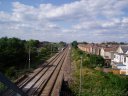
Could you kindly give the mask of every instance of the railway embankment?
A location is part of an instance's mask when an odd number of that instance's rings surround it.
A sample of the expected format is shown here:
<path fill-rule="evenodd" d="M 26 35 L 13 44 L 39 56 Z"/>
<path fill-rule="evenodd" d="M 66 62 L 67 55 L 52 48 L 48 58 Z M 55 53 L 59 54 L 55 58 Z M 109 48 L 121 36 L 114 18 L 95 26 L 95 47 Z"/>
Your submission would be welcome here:
<path fill-rule="evenodd" d="M 71 56 L 72 62 L 72 81 L 70 83 L 70 88 L 71 90 L 74 94 L 76 96 L 80 94 L 80 96 L 127 96 L 128 94 L 128 81 L 127 83 L 128 78 L 127 77 L 123 77 L 118 75 L 115 75 L 111 73 L 105 73 L 101 71 L 94 69 L 98 66 L 98 67 L 102 67 L 98 65 L 101 65 L 102 62 L 96 61 L 96 58 L 91 58 L 85 53 L 76 48 L 72 48 Z M 89 59 L 93 59 L 95 61 L 91 62 L 90 62 L 91 60 Z M 82 55 L 82 59 L 81 57 Z M 80 73 L 81 70 L 81 74 Z M 81 75 L 81 77 L 79 76 Z M 96 63 L 97 62 L 99 63 Z"/>

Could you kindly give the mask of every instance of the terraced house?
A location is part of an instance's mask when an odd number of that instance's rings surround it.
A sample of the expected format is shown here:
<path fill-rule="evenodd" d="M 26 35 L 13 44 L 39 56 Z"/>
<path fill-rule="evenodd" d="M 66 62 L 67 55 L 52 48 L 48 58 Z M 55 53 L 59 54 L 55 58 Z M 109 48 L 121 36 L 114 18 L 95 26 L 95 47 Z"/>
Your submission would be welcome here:
<path fill-rule="evenodd" d="M 92 45 L 90 44 L 78 44 L 78 47 L 79 49 L 88 53 L 92 53 Z"/>
<path fill-rule="evenodd" d="M 108 46 L 103 46 L 101 49 L 100 54 L 105 60 L 105 64 L 106 66 L 110 66 L 111 62 L 111 61 L 114 57 L 114 53 L 116 52 L 118 45 L 106 45 Z"/>
<path fill-rule="evenodd" d="M 86 53 L 93 54 L 100 55 L 100 46 L 97 44 L 78 44 L 78 48 L 83 51 L 88 52 Z"/>

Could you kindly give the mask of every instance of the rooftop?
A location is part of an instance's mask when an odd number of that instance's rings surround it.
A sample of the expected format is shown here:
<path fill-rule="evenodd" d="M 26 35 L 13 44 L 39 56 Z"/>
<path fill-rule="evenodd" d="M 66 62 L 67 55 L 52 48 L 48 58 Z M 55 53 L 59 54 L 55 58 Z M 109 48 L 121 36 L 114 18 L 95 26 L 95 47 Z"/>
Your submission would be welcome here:
<path fill-rule="evenodd" d="M 123 45 L 119 46 L 121 47 L 124 53 L 126 53 L 128 50 L 128 45 Z"/>

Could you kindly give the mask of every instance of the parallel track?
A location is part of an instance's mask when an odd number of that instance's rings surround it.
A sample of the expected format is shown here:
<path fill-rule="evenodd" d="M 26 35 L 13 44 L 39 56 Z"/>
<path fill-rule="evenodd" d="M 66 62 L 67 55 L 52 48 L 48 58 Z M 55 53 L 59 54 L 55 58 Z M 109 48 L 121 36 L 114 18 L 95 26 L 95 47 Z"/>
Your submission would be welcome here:
<path fill-rule="evenodd" d="M 16 83 L 18 87 L 22 89 L 28 96 L 50 96 L 52 93 L 52 96 L 56 96 L 57 95 L 53 94 L 55 90 L 56 93 L 59 92 L 60 87 L 61 89 L 61 85 L 63 78 L 63 68 L 66 62 L 66 58 L 69 53 L 69 46 L 66 48 L 61 52 L 57 54 L 50 59 L 44 64 L 38 68 L 34 71 L 33 72 L 33 73 L 28 75 L 28 76 Z M 5 96 L 16 96 L 10 91 L 8 91 Z M 57 92 L 56 90 L 57 88 Z"/>
<path fill-rule="evenodd" d="M 34 96 L 38 96 L 39 95 L 40 96 L 40 94 L 39 94 L 46 85 L 49 80 L 51 77 L 51 75 L 52 77 L 55 70 L 56 72 L 56 67 L 57 69 L 60 64 L 60 61 L 61 63 L 64 57 L 64 54 L 63 54 L 58 58 L 57 59 L 53 64 L 53 67 L 47 68 L 47 69 L 40 79 L 37 80 L 39 81 L 35 83 L 32 88 L 28 89 L 31 91 L 27 91 L 27 94 L 30 96 L 32 96 L 34 94 Z M 50 86 L 51 86 L 51 85 L 50 84 Z M 33 88 L 34 88 L 34 89 L 33 90 Z M 34 91 L 35 91 L 36 92 L 34 92 Z M 36 93 L 38 94 L 35 94 Z"/>
<path fill-rule="evenodd" d="M 34 75 L 30 76 L 31 77 L 24 80 L 24 81 L 18 84 L 21 89 L 29 96 L 50 96 L 52 94 L 56 87 L 53 87 L 57 84 L 58 87 L 59 85 L 57 83 L 59 80 L 59 78 L 62 82 L 63 75 L 62 73 L 64 72 L 61 71 L 63 66 L 64 66 L 64 62 L 66 61 L 66 57 L 68 53 L 69 47 L 66 47 L 68 48 L 64 48 L 66 49 L 62 51 L 64 52 L 61 52 L 57 55 L 49 62 L 39 70 L 36 71 Z M 60 85 L 62 83 L 61 81 Z"/>
<path fill-rule="evenodd" d="M 39 91 L 42 92 L 37 96 L 50 96 L 51 95 L 52 89 L 53 89 L 59 74 L 62 67 L 64 63 L 64 61 L 67 55 L 67 51 L 66 49 L 66 54 L 65 52 L 63 59 L 62 57 L 61 61 L 54 72 L 52 74 L 48 81 L 47 80 L 46 84 L 42 90 L 43 91 Z"/>

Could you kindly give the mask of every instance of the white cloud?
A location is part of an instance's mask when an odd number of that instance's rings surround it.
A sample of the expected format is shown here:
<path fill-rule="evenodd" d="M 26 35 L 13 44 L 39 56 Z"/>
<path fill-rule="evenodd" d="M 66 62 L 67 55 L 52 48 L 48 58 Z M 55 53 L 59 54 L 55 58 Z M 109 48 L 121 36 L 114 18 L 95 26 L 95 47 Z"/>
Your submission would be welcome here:
<path fill-rule="evenodd" d="M 125 16 L 122 21 L 122 23 L 124 23 L 128 24 L 128 17 L 126 18 Z"/>
<path fill-rule="evenodd" d="M 55 41 L 62 40 L 68 41 L 75 40 L 95 40 L 92 38 L 97 38 L 95 37 L 102 38 L 106 38 L 111 37 L 110 40 L 114 40 L 112 39 L 118 40 L 118 37 L 119 36 L 115 37 L 114 34 L 118 35 L 122 37 L 120 40 L 127 39 L 126 36 L 128 35 L 127 30 L 128 16 L 127 12 L 128 6 L 128 0 L 81 0 L 79 1 L 75 1 L 71 3 L 65 4 L 58 6 L 48 3 L 50 4 L 41 4 L 37 7 L 32 6 L 23 4 L 19 2 L 14 2 L 12 3 L 13 9 L 12 7 L 12 12 L 8 13 L 3 11 L 0 11 L 0 33 L 3 32 L 5 33 L 1 35 L 0 36 L 1 37 L 5 35 L 6 36 L 14 36 L 12 35 L 22 38 L 36 38 L 42 40 L 46 39 L 47 40 Z M 102 40 L 100 39 L 94 39 L 97 40 Z M 59 23 L 62 22 L 64 23 Z"/>

